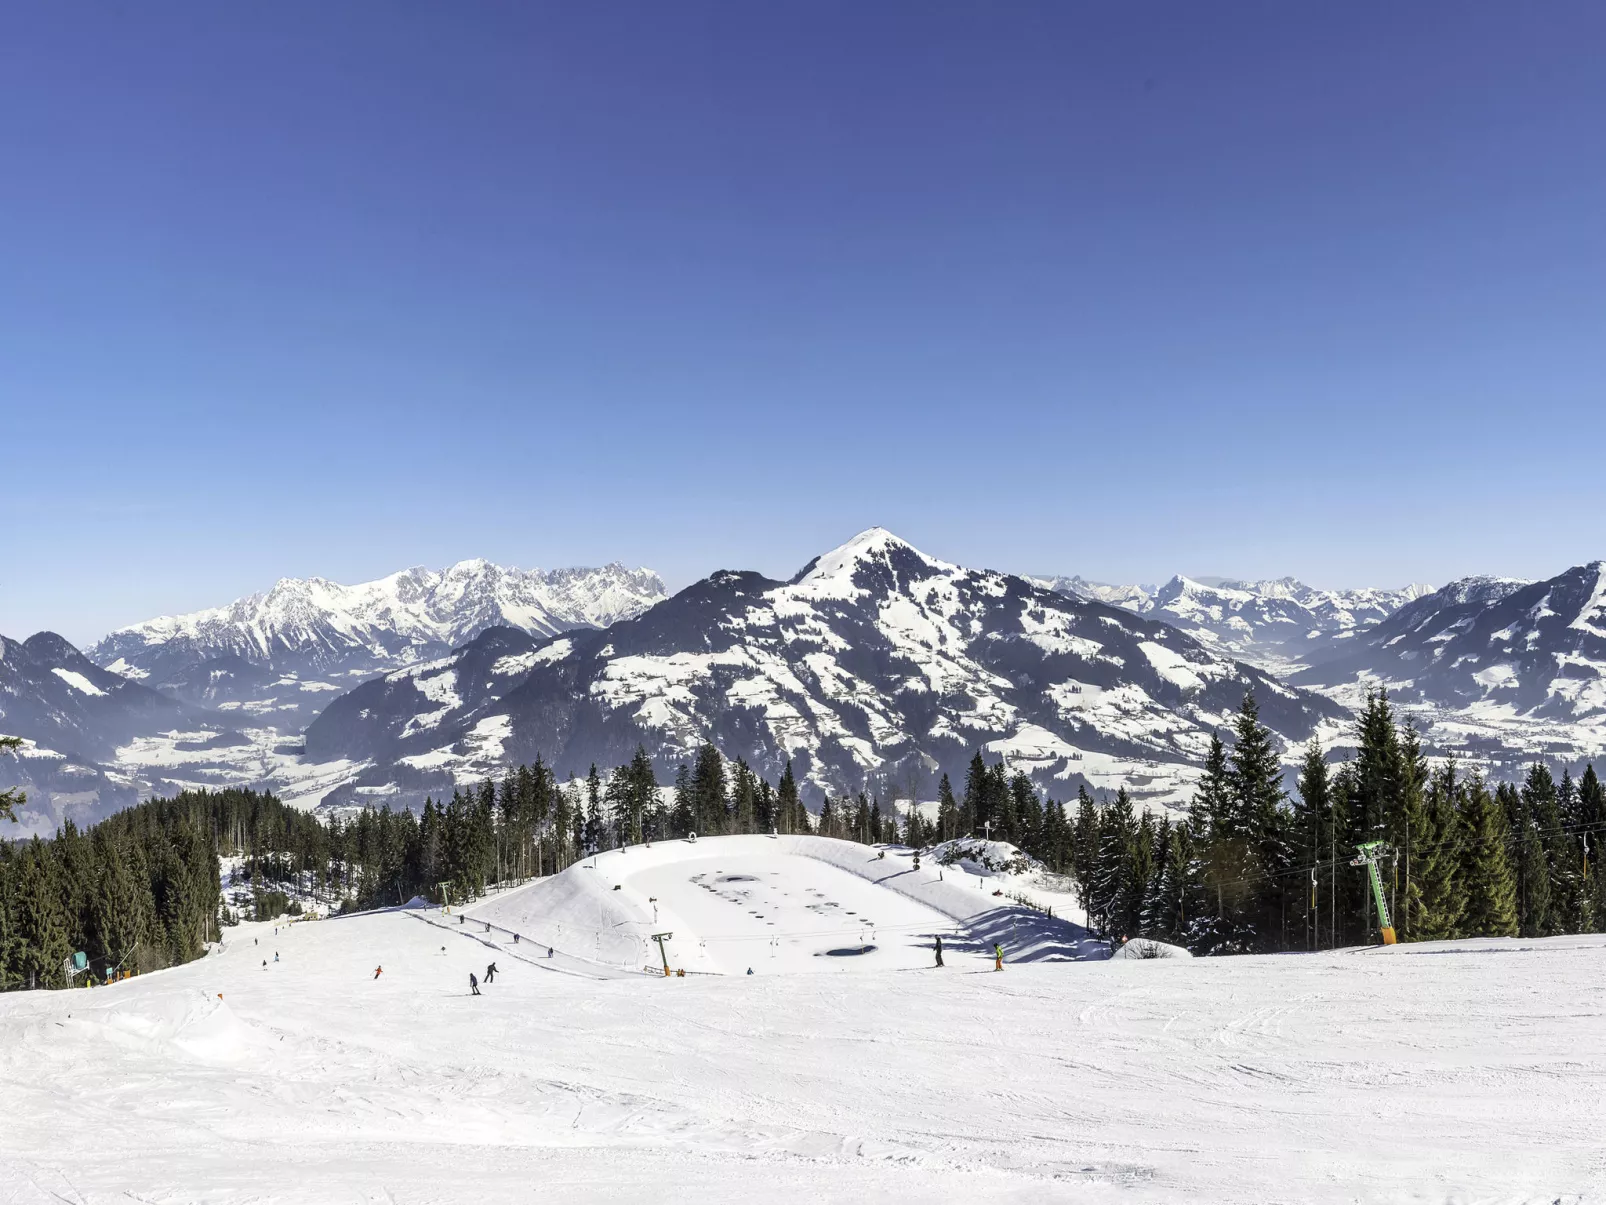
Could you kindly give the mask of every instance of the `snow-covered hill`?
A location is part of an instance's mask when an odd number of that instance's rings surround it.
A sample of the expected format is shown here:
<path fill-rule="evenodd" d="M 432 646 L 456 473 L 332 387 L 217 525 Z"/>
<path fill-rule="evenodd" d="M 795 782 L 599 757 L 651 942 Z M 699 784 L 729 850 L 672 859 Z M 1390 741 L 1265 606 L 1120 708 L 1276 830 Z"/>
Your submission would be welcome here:
<path fill-rule="evenodd" d="M 1286 688 L 1258 670 L 1227 659 L 1173 627 L 996 572 L 965 569 L 925 555 L 883 529 L 872 529 L 813 561 L 788 582 L 740 572 L 718 572 L 644 613 L 599 632 L 570 632 L 537 648 L 511 652 L 491 633 L 446 661 L 366 684 L 333 702 L 307 729 L 307 755 L 374 763 L 358 784 L 372 791 L 445 783 L 500 763 L 543 756 L 562 773 L 624 762 L 642 741 L 665 776 L 704 739 L 775 778 L 788 757 L 812 794 L 960 772 L 977 747 L 1004 756 L 1062 797 L 1083 781 L 1103 790 L 1124 784 L 1145 799 L 1176 802 L 1185 796 L 1211 735 L 1253 688 L 1273 729 L 1295 742 L 1342 712 L 1327 699 Z"/>
<path fill-rule="evenodd" d="M 238 712 L 283 729 L 296 730 L 332 697 L 376 673 L 442 656 L 492 626 L 509 626 L 544 637 L 578 627 L 600 627 L 640 613 L 666 595 L 657 573 L 613 564 L 598 569 L 518 570 L 476 559 L 460 562 L 443 571 L 416 568 L 349 587 L 318 578 L 281 580 L 271 589 L 214 609 L 155 619 L 115 631 L 87 651 L 95 662 L 198 705 Z"/>
<path fill-rule="evenodd" d="M 1276 673 L 1287 673 L 1317 651 L 1374 627 L 1403 605 L 1430 592 L 1431 586 L 1413 585 L 1397 590 L 1370 589 L 1320 590 L 1290 577 L 1260 581 L 1221 579 L 1200 580 L 1178 575 L 1159 586 L 1121 586 L 1092 582 L 1076 576 L 1033 579 L 1055 591 L 1120 607 L 1176 626 L 1223 653 Z"/>

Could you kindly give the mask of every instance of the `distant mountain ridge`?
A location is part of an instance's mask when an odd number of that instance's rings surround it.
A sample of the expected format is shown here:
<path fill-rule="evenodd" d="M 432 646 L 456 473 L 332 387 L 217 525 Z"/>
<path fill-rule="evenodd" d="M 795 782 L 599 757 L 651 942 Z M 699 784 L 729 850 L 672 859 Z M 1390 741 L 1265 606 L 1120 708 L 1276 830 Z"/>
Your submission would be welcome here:
<path fill-rule="evenodd" d="M 1368 682 L 1385 683 L 1398 698 L 1450 708 L 1480 707 L 1543 720 L 1606 722 L 1606 561 L 1593 561 L 1540 582 L 1491 577 L 1465 578 L 1408 604 L 1345 649 L 1336 650 L 1293 677 L 1295 681 L 1327 689 Z"/>
<path fill-rule="evenodd" d="M 600 627 L 637 614 L 666 596 L 664 584 L 655 572 L 612 564 L 599 568 L 521 571 L 474 558 L 441 570 L 415 568 L 349 587 L 320 578 L 282 579 L 271 589 L 216 608 L 150 620 L 114 631 L 86 651 L 102 667 L 148 683 L 194 704 L 236 711 L 296 728 L 333 695 L 376 673 L 442 656 L 491 627 L 507 626 L 545 637 L 578 627 Z"/>
<path fill-rule="evenodd" d="M 441 662 L 392 673 L 334 701 L 306 730 L 308 757 L 369 762 L 354 789 L 412 795 L 510 759 L 544 757 L 562 773 L 622 762 L 643 742 L 665 776 L 704 739 L 774 776 L 788 757 L 811 793 L 854 789 L 872 779 L 959 773 L 978 747 L 1006 756 L 1063 796 L 1082 781 L 1102 789 L 1121 781 L 1147 799 L 1181 800 L 1215 730 L 1253 688 L 1269 725 L 1292 741 L 1343 711 L 1321 696 L 1290 690 L 1258 670 L 1224 658 L 1175 628 L 1004 574 L 966 569 L 929 557 L 883 529 L 872 529 L 813 561 L 788 582 L 732 570 L 716 573 L 635 618 L 599 631 L 571 632 L 537 645 L 493 630 Z"/>
<path fill-rule="evenodd" d="M 1432 591 L 1430 586 L 1412 585 L 1396 590 L 1373 589 L 1321 590 L 1290 577 L 1261 581 L 1215 578 L 1204 580 L 1178 575 L 1159 586 L 1119 586 L 1062 576 L 1032 579 L 1048 588 L 1078 597 L 1097 600 L 1172 624 L 1227 654 L 1281 674 L 1317 649 L 1379 624 L 1401 606 Z"/>
<path fill-rule="evenodd" d="M 132 782 L 106 769 L 124 743 L 162 730 L 199 727 L 218 718 L 95 665 L 59 634 L 42 632 L 20 642 L 0 636 L 0 733 L 22 737 L 26 743 L 18 756 L 0 758 L 0 788 L 21 786 L 30 796 L 19 817 L 25 832 L 51 832 L 75 804 L 124 806 L 137 801 Z"/>

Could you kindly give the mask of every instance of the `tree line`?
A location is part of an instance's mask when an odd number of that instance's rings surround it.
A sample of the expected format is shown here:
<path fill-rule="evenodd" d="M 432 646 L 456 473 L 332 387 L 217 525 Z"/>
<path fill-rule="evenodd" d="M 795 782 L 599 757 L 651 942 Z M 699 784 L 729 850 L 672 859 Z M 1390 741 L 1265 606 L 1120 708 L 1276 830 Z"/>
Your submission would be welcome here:
<path fill-rule="evenodd" d="M 1247 694 L 1227 740 L 1213 738 L 1196 794 L 1181 818 L 1138 810 L 1124 789 L 1100 803 L 1083 786 L 1070 804 L 1043 797 L 1025 773 L 974 754 L 959 794 L 942 775 L 934 817 L 866 791 L 825 797 L 816 818 L 804 807 L 790 761 L 775 784 L 706 743 L 678 770 L 672 790 L 660 789 L 644 748 L 625 765 L 560 782 L 541 758 L 412 811 L 368 810 L 327 822 L 252 790 L 198 791 L 140 804 L 81 832 L 69 821 L 53 839 L 0 844 L 0 989 L 67 984 L 64 962 L 81 950 L 92 974 L 145 971 L 188 961 L 244 913 L 262 920 L 306 900 L 345 910 L 400 904 L 419 894 L 442 904 L 476 898 L 493 885 L 554 873 L 597 851 L 695 834 L 810 833 L 873 844 L 899 842 L 919 849 L 966 836 L 1011 843 L 1073 883 L 1094 931 L 1111 938 L 1147 937 L 1181 944 L 1198 954 L 1325 949 L 1375 940 L 1378 920 L 1364 870 L 1350 864 L 1358 844 L 1379 839 L 1388 846 L 1382 870 L 1391 918 L 1401 940 L 1584 932 L 1606 927 L 1606 879 L 1594 865 L 1606 828 L 1606 792 L 1591 765 L 1577 781 L 1535 763 L 1521 784 L 1490 784 L 1452 759 L 1431 767 L 1415 732 L 1377 691 L 1357 721 L 1355 756 L 1336 764 L 1314 743 L 1305 751 L 1295 793 L 1286 792 L 1274 741 Z M 219 859 L 246 890 L 238 912 L 222 898 Z"/>
<path fill-rule="evenodd" d="M 1075 827 L 1073 870 L 1092 925 L 1108 937 L 1143 936 L 1180 944 L 1201 954 L 1325 949 L 1377 940 L 1379 921 L 1365 868 L 1350 864 L 1362 842 L 1383 841 L 1382 875 L 1390 918 L 1401 942 L 1483 936 L 1536 937 L 1594 931 L 1606 926 L 1606 878 L 1592 864 L 1606 829 L 1606 792 L 1591 765 L 1576 783 L 1566 771 L 1558 783 L 1544 764 L 1534 763 L 1521 784 L 1490 784 L 1452 758 L 1430 766 L 1414 728 L 1400 722 L 1384 692 L 1372 692 L 1357 723 L 1355 756 L 1335 765 L 1315 741 L 1304 751 L 1295 794 L 1286 793 L 1272 735 L 1260 722 L 1253 695 L 1246 696 L 1227 743 L 1215 736 L 1187 816 L 1177 822 L 1136 815 L 1124 791 L 1102 808 L 1083 798 Z"/>

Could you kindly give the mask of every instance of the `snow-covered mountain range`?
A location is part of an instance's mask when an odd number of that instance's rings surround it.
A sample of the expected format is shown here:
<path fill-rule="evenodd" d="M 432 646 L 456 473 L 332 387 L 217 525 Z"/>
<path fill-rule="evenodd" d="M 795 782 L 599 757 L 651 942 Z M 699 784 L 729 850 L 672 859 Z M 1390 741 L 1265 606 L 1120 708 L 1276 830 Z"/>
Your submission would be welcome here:
<path fill-rule="evenodd" d="M 87 650 L 90 658 L 109 670 L 131 677 L 193 704 L 232 711 L 281 728 L 297 729 L 332 697 L 378 672 L 439 657 L 493 626 L 509 626 L 545 637 L 579 627 L 601 627 L 639 613 L 667 595 L 664 584 L 655 572 L 618 565 L 548 571 L 506 568 L 475 558 L 441 570 L 415 568 L 350 587 L 318 578 L 281 580 L 271 589 L 217 608 L 151 620 L 115 631 Z"/>
<path fill-rule="evenodd" d="M 138 801 L 133 784 L 105 767 L 116 761 L 118 748 L 140 736 L 167 729 L 193 729 L 218 719 L 157 691 L 95 666 L 63 637 L 43 631 L 20 643 L 0 635 L 0 733 L 25 738 L 18 756 L 0 757 L 0 788 L 21 786 L 30 796 L 20 818 L 28 831 L 51 831 L 76 804 L 122 806 Z"/>
<path fill-rule="evenodd" d="M 1261 581 L 1191 578 L 1179 575 L 1159 586 L 1113 585 L 1064 576 L 1033 579 L 1048 588 L 1077 597 L 1100 601 L 1166 622 L 1192 634 L 1210 647 L 1277 673 L 1288 672 L 1314 653 L 1377 625 L 1403 605 L 1432 591 L 1430 586 L 1412 585 L 1396 590 L 1373 589 L 1321 590 L 1290 577 Z"/>
<path fill-rule="evenodd" d="M 570 633 L 542 644 L 492 631 L 448 659 L 391 673 L 332 702 L 306 730 L 307 756 L 369 763 L 355 786 L 407 796 L 499 762 L 544 757 L 562 773 L 622 762 L 643 742 L 666 775 L 704 739 L 775 777 L 788 757 L 813 793 L 959 773 L 977 748 L 1004 755 L 1062 796 L 1083 781 L 1104 789 L 1123 783 L 1143 797 L 1174 802 L 1184 797 L 1213 732 L 1253 688 L 1273 729 L 1296 742 L 1342 711 L 1324 697 L 1284 687 L 1266 674 L 1208 649 L 1177 628 L 1000 573 L 965 569 L 927 556 L 883 529 L 871 529 L 817 559 L 785 583 L 750 572 L 718 572 L 639 616 L 598 632 Z"/>
<path fill-rule="evenodd" d="M 867 785 L 895 791 L 960 769 L 975 749 L 1005 756 L 1056 795 L 1125 785 L 1142 800 L 1175 803 L 1187 797 L 1208 738 L 1252 687 L 1272 727 L 1289 743 L 1313 734 L 1340 748 L 1367 689 L 1386 686 L 1435 754 L 1454 751 L 1505 775 L 1536 755 L 1571 764 L 1606 755 L 1606 587 L 1599 561 L 1542 582 L 1470 577 L 1438 589 L 1318 591 L 1291 579 L 1258 583 L 1178 577 L 1160 586 L 1107 586 L 1077 578 L 1026 578 L 966 569 L 925 555 L 882 529 L 870 529 L 783 582 L 750 572 L 718 572 L 670 598 L 655 573 L 618 567 L 528 573 L 470 560 L 443 571 L 412 570 L 358 586 L 295 579 L 228 606 L 115 631 L 85 655 L 52 633 L 0 644 L 0 732 L 26 737 L 21 757 L 0 758 L 0 784 L 28 788 L 32 829 L 100 816 L 141 796 L 198 786 L 263 785 L 304 806 L 409 802 L 540 754 L 564 774 L 623 762 L 643 742 L 664 778 L 704 738 L 773 777 L 790 757 L 812 797 Z"/>
<path fill-rule="evenodd" d="M 1468 749 L 1502 761 L 1547 756 L 1568 760 L 1606 750 L 1606 562 L 1596 560 L 1540 582 L 1494 577 L 1465 578 L 1408 604 L 1349 644 L 1330 648 L 1289 679 L 1353 704 L 1368 686 L 1385 685 L 1394 699 L 1412 713 L 1431 746 L 1442 749 Z"/>

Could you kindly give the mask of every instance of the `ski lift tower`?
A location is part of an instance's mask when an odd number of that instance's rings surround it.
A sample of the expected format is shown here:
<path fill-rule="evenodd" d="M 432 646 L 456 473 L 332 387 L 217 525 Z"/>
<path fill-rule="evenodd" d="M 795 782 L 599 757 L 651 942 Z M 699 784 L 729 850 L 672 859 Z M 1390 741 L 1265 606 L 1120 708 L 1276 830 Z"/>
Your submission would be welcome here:
<path fill-rule="evenodd" d="M 1357 856 L 1350 861 L 1352 866 L 1366 866 L 1375 901 L 1383 945 L 1396 945 L 1396 937 L 1387 908 L 1381 880 L 1376 865 L 1390 852 L 1386 842 L 1372 841 L 1357 845 Z"/>

